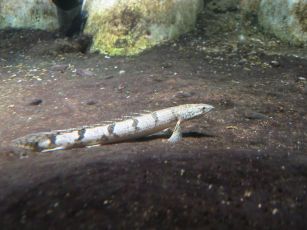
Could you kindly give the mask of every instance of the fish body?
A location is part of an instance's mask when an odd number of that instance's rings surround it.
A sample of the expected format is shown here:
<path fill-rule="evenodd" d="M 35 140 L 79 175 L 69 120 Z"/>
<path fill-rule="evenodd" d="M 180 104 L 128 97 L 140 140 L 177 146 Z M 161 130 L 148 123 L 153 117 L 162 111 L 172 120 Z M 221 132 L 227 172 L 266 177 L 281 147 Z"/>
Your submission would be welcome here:
<path fill-rule="evenodd" d="M 101 145 L 124 141 L 133 140 L 141 137 L 145 137 L 159 132 L 167 128 L 176 126 L 169 140 L 171 142 L 175 142 L 179 140 L 181 136 L 180 126 L 181 122 L 192 119 L 208 112 L 213 109 L 213 106 L 206 104 L 185 104 L 155 111 L 150 113 L 145 114 L 106 124 L 99 124 L 95 125 L 63 130 L 56 130 L 48 132 L 42 132 L 30 134 L 12 141 L 12 146 L 19 148 L 42 152 L 65 149 L 82 146 L 90 146 L 99 144 Z"/>

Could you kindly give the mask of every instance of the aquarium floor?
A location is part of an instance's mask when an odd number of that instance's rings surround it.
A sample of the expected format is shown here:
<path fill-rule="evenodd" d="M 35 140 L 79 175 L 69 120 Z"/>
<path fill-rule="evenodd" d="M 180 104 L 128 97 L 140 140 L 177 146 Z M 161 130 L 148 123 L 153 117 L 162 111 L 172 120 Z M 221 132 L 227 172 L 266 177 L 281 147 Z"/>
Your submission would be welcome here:
<path fill-rule="evenodd" d="M 0 31 L 0 154 L 0 229 L 212 229 L 304 229 L 307 223 L 307 174 L 306 129 L 307 62 L 305 58 L 289 55 L 291 50 L 268 52 L 258 41 L 236 44 L 222 40 L 206 39 L 191 35 L 179 39 L 175 42 L 159 46 L 136 57 L 110 57 L 103 55 L 77 52 L 81 49 L 79 42 L 57 39 L 50 33 L 35 31 Z M 154 110 L 186 103 L 208 103 L 215 107 L 214 111 L 202 117 L 183 124 L 184 138 L 179 144 L 167 144 L 160 138 L 88 148 L 83 148 L 47 153 L 30 153 L 22 158 L 8 146 L 11 140 L 29 133 L 89 125 L 145 110 Z"/>

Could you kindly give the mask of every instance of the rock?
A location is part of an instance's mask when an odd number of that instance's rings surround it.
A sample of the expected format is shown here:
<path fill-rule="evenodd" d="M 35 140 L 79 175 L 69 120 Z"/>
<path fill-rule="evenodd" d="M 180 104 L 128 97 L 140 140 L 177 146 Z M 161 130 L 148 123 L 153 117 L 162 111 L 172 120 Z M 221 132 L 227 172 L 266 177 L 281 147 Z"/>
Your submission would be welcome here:
<path fill-rule="evenodd" d="M 122 75 L 126 73 L 126 71 L 124 70 L 120 70 L 119 73 L 119 75 Z"/>
<path fill-rule="evenodd" d="M 64 38 L 58 38 L 60 39 L 56 39 L 54 43 L 54 47 L 49 47 L 58 54 L 65 53 L 69 53 L 82 52 L 83 48 L 84 47 L 81 47 L 78 41 L 79 40 L 75 40 Z"/>
<path fill-rule="evenodd" d="M 42 99 L 41 99 L 34 99 L 28 104 L 32 106 L 40 105 L 43 101 Z"/>
<path fill-rule="evenodd" d="M 246 112 L 244 116 L 249 119 L 255 120 L 259 120 L 268 119 L 270 118 L 266 115 L 261 113 L 255 112 Z"/>
<path fill-rule="evenodd" d="M 168 69 L 172 67 L 173 66 L 172 63 L 166 63 L 168 62 L 162 64 L 162 69 Z"/>
<path fill-rule="evenodd" d="M 261 0 L 240 0 L 240 8 L 243 14 L 257 15 L 259 5 Z"/>
<path fill-rule="evenodd" d="M 114 76 L 112 75 L 108 75 L 110 76 L 107 76 L 103 79 L 107 79 L 105 80 L 110 79 L 114 78 Z"/>
<path fill-rule="evenodd" d="M 214 0 L 210 2 L 205 6 L 210 10 L 216 13 L 224 13 L 228 11 L 233 11 L 238 10 L 239 6 L 238 5 L 238 0 Z"/>
<path fill-rule="evenodd" d="M 58 23 L 56 7 L 47 0 L 34 1 L 34 0 L 30 1 L 12 0 L 6 1 L 8 0 L 0 0 L 0 28 L 24 28 L 39 29 L 51 31 L 60 28 Z"/>
<path fill-rule="evenodd" d="M 194 93 L 187 92 L 181 91 L 177 93 L 176 92 L 175 97 L 180 98 L 185 98 L 193 96 Z"/>
<path fill-rule="evenodd" d="M 50 70 L 55 71 L 63 72 L 70 66 L 67 64 L 57 64 L 52 66 L 51 65 Z"/>
<path fill-rule="evenodd" d="M 243 65 L 247 63 L 249 61 L 247 59 L 243 58 L 239 60 L 238 63 L 239 65 Z"/>
<path fill-rule="evenodd" d="M 76 72 L 76 74 L 82 77 L 92 77 L 96 75 L 91 71 L 86 69 L 85 69 L 77 69 Z"/>
<path fill-rule="evenodd" d="M 258 16 L 259 22 L 265 31 L 273 34 L 279 38 L 292 44 L 298 45 L 303 44 L 307 44 L 307 22 L 306 18 L 307 12 L 307 0 L 284 0 L 276 1 L 266 0 L 262 0 L 260 6 Z"/>
<path fill-rule="evenodd" d="M 248 15 L 252 15 L 259 24 L 265 32 L 275 35 L 278 38 L 282 40 L 291 44 L 300 46 L 303 45 L 307 45 L 307 22 L 306 18 L 307 12 L 307 0 L 280 0 L 276 1 L 268 0 L 241 0 L 240 4 L 243 14 Z"/>
<path fill-rule="evenodd" d="M 270 63 L 271 66 L 274 67 L 280 67 L 280 62 L 276 60 L 272 60 Z"/>
<path fill-rule="evenodd" d="M 84 32 L 93 37 L 91 52 L 98 51 L 102 53 L 113 55 L 134 55 L 139 53 L 148 48 L 178 37 L 178 36 L 191 30 L 194 28 L 197 16 L 203 7 L 203 0 L 169 0 L 159 1 L 145 0 L 141 1 L 137 0 L 128 0 L 124 1 L 118 0 L 94 0 L 86 2 L 85 6 L 88 16 Z"/>
<path fill-rule="evenodd" d="M 53 31 L 58 29 L 66 35 L 73 35 L 73 33 L 81 30 L 83 19 L 80 11 L 81 9 L 81 2 L 78 0 L 63 1 L 57 0 L 29 0 L 25 1 L 19 0 L 12 0 L 8 1 L 4 0 L 0 0 L 0 28 L 21 28 L 40 29 L 49 31 Z"/>
<path fill-rule="evenodd" d="M 93 105 L 97 104 L 97 102 L 92 100 L 91 100 L 87 102 L 86 101 L 86 105 Z"/>

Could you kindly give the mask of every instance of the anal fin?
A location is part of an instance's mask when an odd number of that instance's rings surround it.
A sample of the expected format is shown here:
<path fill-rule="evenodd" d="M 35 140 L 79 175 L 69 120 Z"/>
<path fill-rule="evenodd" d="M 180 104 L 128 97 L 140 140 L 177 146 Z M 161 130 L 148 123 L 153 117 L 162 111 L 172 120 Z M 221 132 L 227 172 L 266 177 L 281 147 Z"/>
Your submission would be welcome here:
<path fill-rule="evenodd" d="M 173 132 L 172 129 L 168 128 L 167 128 L 163 130 L 153 134 L 149 135 L 150 136 L 171 136 Z"/>
<path fill-rule="evenodd" d="M 40 152 L 48 152 L 60 150 L 64 150 L 67 148 L 63 146 L 58 146 L 60 147 L 56 147 L 51 149 L 45 149 Z"/>

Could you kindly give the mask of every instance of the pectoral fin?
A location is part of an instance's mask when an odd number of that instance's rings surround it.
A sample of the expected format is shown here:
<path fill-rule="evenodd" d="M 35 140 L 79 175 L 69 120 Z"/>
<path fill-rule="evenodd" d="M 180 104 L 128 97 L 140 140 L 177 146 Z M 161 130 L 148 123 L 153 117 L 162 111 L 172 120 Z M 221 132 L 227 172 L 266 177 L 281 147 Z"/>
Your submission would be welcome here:
<path fill-rule="evenodd" d="M 178 120 L 171 136 L 167 141 L 170 143 L 175 143 L 181 140 L 182 138 L 182 134 L 180 125 L 181 121 L 182 120 Z"/>

